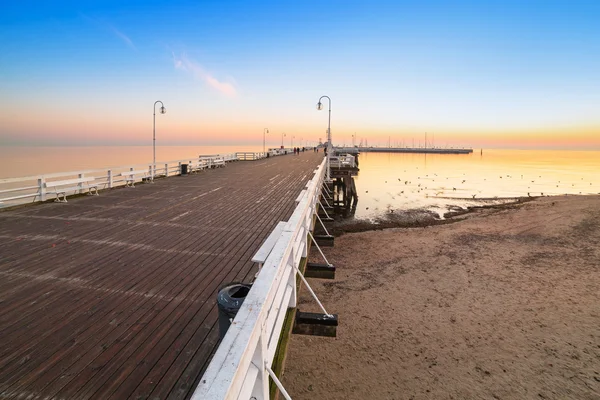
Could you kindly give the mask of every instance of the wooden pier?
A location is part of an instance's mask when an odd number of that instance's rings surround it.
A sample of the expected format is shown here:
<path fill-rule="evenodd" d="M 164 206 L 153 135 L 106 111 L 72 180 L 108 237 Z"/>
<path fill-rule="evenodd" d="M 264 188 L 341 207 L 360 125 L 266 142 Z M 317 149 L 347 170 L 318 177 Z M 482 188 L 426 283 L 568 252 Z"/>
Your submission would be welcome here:
<path fill-rule="evenodd" d="M 473 148 L 445 148 L 421 147 L 417 148 L 401 147 L 336 147 L 336 151 L 348 153 L 357 152 L 368 152 L 391 153 L 406 153 L 429 154 L 469 154 L 473 153 Z"/>
<path fill-rule="evenodd" d="M 0 212 L 0 398 L 113 399 L 137 398 L 184 399 L 191 395 L 218 344 L 216 292 L 224 283 L 251 280 L 257 269 L 250 259 L 277 223 L 288 218 L 295 207 L 295 200 L 324 155 L 306 151 L 298 156 L 292 155 L 228 164 L 226 168 L 205 171 L 191 175 L 157 180 L 153 183 L 102 191 L 99 196 L 83 196 L 69 199 L 69 203 L 46 203 Z"/>

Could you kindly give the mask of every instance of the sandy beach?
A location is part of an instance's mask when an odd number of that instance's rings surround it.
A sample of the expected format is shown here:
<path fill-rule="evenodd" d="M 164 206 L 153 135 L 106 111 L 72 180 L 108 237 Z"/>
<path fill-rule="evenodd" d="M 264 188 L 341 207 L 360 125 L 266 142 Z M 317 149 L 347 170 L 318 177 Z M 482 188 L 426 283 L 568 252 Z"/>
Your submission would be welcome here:
<path fill-rule="evenodd" d="M 595 196 L 546 197 L 504 208 L 482 209 L 457 217 L 454 223 L 427 227 L 394 229 L 346 234 L 336 239 L 335 247 L 325 252 L 337 269 L 335 280 L 310 280 L 328 311 L 339 314 L 339 325 L 336 339 L 293 335 L 289 347 L 283 384 L 294 399 L 600 399 L 600 196 Z M 298 307 L 303 311 L 319 311 L 304 289 Z"/>

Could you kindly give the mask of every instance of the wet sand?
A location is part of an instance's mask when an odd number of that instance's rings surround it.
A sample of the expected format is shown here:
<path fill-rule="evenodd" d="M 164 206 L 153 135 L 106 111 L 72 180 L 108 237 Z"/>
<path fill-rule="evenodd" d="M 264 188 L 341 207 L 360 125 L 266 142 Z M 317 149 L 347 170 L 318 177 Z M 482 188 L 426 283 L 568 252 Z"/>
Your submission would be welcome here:
<path fill-rule="evenodd" d="M 392 229 L 346 234 L 336 239 L 335 247 L 325 252 L 337 269 L 334 281 L 312 279 L 311 283 L 328 310 L 339 315 L 338 337 L 334 339 L 293 335 L 287 356 L 284 385 L 294 399 L 600 399 L 600 196 L 545 197 L 505 208 L 480 209 L 458 217 L 455 223 L 425 227 Z M 304 289 L 298 306 L 303 311 L 319 311 Z"/>

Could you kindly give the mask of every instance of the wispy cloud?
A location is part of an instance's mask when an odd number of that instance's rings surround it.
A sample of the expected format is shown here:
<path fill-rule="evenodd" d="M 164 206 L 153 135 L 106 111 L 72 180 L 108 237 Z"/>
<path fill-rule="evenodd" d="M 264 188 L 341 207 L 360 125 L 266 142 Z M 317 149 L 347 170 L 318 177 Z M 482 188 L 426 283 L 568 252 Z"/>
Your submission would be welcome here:
<path fill-rule="evenodd" d="M 132 49 L 137 51 L 137 49 L 130 38 L 122 32 L 118 30 L 118 29 L 111 25 L 108 25 L 108 29 L 115 35 L 119 38 L 127 45 Z"/>
<path fill-rule="evenodd" d="M 218 92 L 228 97 L 233 98 L 238 96 L 237 90 L 233 83 L 221 81 L 216 78 L 204 69 L 200 64 L 188 59 L 185 53 L 178 57 L 173 53 L 174 68 L 190 73 L 197 79 L 205 83 Z"/>
<path fill-rule="evenodd" d="M 94 18 L 82 13 L 78 13 L 81 17 L 81 18 L 93 25 L 97 28 L 101 30 L 107 30 L 109 31 L 123 42 L 129 47 L 137 52 L 137 49 L 132 40 L 126 35 L 111 24 L 96 18 Z"/>

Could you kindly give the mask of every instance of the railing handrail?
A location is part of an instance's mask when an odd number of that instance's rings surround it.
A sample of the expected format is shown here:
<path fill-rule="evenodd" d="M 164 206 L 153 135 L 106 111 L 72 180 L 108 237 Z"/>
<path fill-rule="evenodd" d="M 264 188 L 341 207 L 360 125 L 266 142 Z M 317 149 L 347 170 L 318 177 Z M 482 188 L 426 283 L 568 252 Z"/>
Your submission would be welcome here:
<path fill-rule="evenodd" d="M 147 163 L 131 164 L 112 166 L 93 169 L 49 173 L 13 178 L 0 178 L 0 184 L 16 182 L 26 180 L 35 180 L 41 177 L 50 178 L 74 175 L 83 174 L 88 174 L 98 172 L 103 172 L 109 170 L 118 171 L 122 170 L 125 171 L 130 168 L 144 167 L 148 167 L 152 166 L 152 162 Z M 235 153 L 224 153 L 226 154 L 212 155 L 207 156 L 203 155 L 167 161 L 157 161 L 156 165 L 172 164 L 181 162 L 183 163 L 202 158 L 216 158 Z"/>
<path fill-rule="evenodd" d="M 335 164 L 335 166 L 341 166 L 342 164 L 346 164 L 354 168 L 356 165 L 355 163 L 356 157 L 352 155 L 348 154 L 344 154 L 340 155 L 332 155 L 330 158 L 330 162 L 332 165 Z"/>
<path fill-rule="evenodd" d="M 124 184 L 124 179 L 118 174 L 132 170 L 147 170 L 151 173 L 153 164 L 151 162 L 145 163 L 132 164 L 109 167 L 90 169 L 49 173 L 12 178 L 0 178 L 0 193 L 29 192 L 7 197 L 0 196 L 0 202 L 33 197 L 33 201 L 43 201 L 45 196 L 43 196 L 41 188 L 42 184 L 49 181 L 72 176 L 92 176 L 98 181 L 107 183 L 109 188 Z M 239 157 L 237 152 L 226 153 L 211 155 L 201 155 L 169 161 L 158 161 L 155 165 L 155 175 L 160 175 L 169 176 L 173 171 L 177 171 L 181 168 L 181 164 L 199 162 L 206 163 L 211 167 L 215 161 L 222 161 L 226 162 L 239 160 L 243 161 L 260 159 L 266 157 L 266 153 L 258 152 L 243 152 L 244 157 Z M 31 185 L 31 182 L 37 182 L 39 190 L 35 192 L 30 191 L 37 187 Z M 29 182 L 20 187 L 16 187 L 21 182 Z"/>
<path fill-rule="evenodd" d="M 325 158 L 303 191 L 297 206 L 285 226 L 273 249 L 267 258 L 235 318 L 212 359 L 192 397 L 193 400 L 249 399 L 257 393 L 256 398 L 268 399 L 269 395 L 269 379 L 265 368 L 270 368 L 277 347 L 287 308 L 296 306 L 296 270 L 302 258 L 307 256 L 308 234 L 313 226 L 313 215 L 316 211 L 320 190 L 325 173 Z"/>

